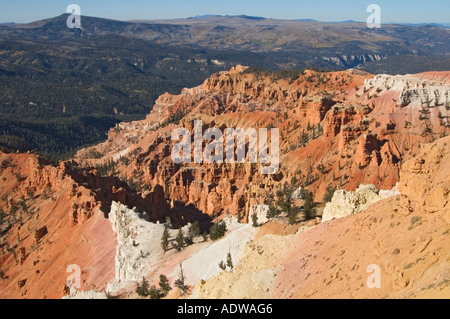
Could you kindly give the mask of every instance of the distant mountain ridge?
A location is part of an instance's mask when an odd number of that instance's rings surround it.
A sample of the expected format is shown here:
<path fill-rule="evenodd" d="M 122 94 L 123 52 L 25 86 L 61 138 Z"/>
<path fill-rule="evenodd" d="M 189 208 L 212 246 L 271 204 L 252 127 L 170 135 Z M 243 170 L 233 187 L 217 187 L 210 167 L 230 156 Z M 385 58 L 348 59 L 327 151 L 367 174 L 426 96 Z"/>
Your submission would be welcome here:
<path fill-rule="evenodd" d="M 0 23 L 0 26 L 11 26 L 18 25 L 17 23 L 13 22 L 6 22 L 4 23 Z"/>
<path fill-rule="evenodd" d="M 406 26 L 417 27 L 436 27 L 440 28 L 449 29 L 450 27 L 450 23 L 391 23 L 393 24 L 397 24 Z"/>
<path fill-rule="evenodd" d="M 200 15 L 192 17 L 186 18 L 189 19 L 204 19 L 222 17 L 226 17 L 239 18 L 251 20 L 265 20 L 268 18 L 262 17 L 253 16 L 243 15 L 218 15 L 209 14 L 205 15 Z"/>
<path fill-rule="evenodd" d="M 117 20 L 105 18 L 95 18 L 100 19 L 112 21 L 116 21 L 128 23 L 144 23 L 150 21 L 157 21 L 161 22 L 166 21 L 197 20 L 219 18 L 238 18 L 257 21 L 267 20 L 284 21 L 289 21 L 312 22 L 335 24 L 338 23 L 366 23 L 363 21 L 358 21 L 351 19 L 339 21 L 327 21 L 310 18 L 284 19 L 280 19 L 256 16 L 244 15 L 246 14 L 238 15 L 231 15 L 209 14 L 202 15 L 197 15 L 192 17 L 184 18 L 165 19 L 151 20 L 142 19 L 136 20 L 135 19 L 129 20 Z M 430 26 L 447 29 L 450 28 L 450 23 L 420 22 L 422 23 L 401 22 L 397 22 L 393 21 L 391 22 L 383 23 L 383 25 L 397 25 L 413 27 L 419 27 Z M 2 22 L 0 26 L 14 26 L 30 24 L 36 23 L 37 22 L 26 23 L 6 22 Z M 64 13 L 60 16 L 67 18 L 69 14 Z M 54 18 L 50 18 L 36 21 L 46 21 Z M 88 17 L 87 15 L 82 17 Z"/>
<path fill-rule="evenodd" d="M 330 23 L 330 24 L 339 23 L 364 23 L 364 21 L 358 21 L 351 19 L 339 21 L 327 21 L 310 18 L 286 19 L 276 19 L 265 17 L 252 16 L 244 15 L 230 15 L 208 14 L 203 15 L 199 15 L 186 18 L 189 20 L 199 20 L 203 19 L 220 18 L 239 18 L 253 20 L 277 20 L 309 22 Z M 430 26 L 447 29 L 450 28 L 450 23 L 437 23 L 427 22 L 417 23 L 399 22 L 395 22 L 382 23 L 388 25 L 398 25 L 414 27 L 419 27 Z M 167 19 L 170 20 L 178 20 L 176 19 Z M 131 23 L 135 20 L 130 20 Z M 182 18 L 178 19 L 182 21 Z M 140 21 L 145 21 L 144 19 Z"/>
<path fill-rule="evenodd" d="M 15 25 L 0 29 L 0 38 L 17 38 L 55 40 L 66 38 L 90 38 L 112 34 L 151 41 L 161 44 L 180 45 L 191 45 L 217 49 L 249 50 L 253 52 L 276 52 L 282 50 L 290 55 L 294 55 L 300 52 L 314 57 L 308 64 L 318 59 L 328 61 L 338 67 L 354 67 L 374 60 L 368 56 L 378 56 L 383 57 L 401 55 L 430 56 L 445 56 L 450 50 L 450 30 L 430 25 L 419 26 L 395 25 L 383 25 L 383 28 L 375 30 L 367 28 L 364 23 L 351 21 L 329 23 L 307 20 L 280 20 L 249 16 L 228 16 L 208 15 L 185 19 L 130 22 L 83 16 L 81 29 L 70 29 L 66 27 L 67 13 L 57 17 L 22 25 Z M 352 56 L 361 56 L 366 55 L 365 61 L 346 62 Z"/>

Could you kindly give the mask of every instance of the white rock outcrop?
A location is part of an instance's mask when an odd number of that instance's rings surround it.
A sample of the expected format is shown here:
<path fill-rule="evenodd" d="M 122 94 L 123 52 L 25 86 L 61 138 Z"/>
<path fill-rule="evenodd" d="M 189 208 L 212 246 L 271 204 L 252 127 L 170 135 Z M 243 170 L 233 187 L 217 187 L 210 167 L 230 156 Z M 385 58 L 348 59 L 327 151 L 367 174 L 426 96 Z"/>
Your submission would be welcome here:
<path fill-rule="evenodd" d="M 420 78 L 416 76 L 412 75 L 395 75 L 379 74 L 375 75 L 373 79 L 365 79 L 365 87 L 368 91 L 368 89 L 376 88 L 388 90 L 392 89 L 397 91 L 418 90 L 430 87 L 444 87 L 448 89 L 449 85 L 447 81 L 437 81 L 426 79 Z"/>
<path fill-rule="evenodd" d="M 391 191 L 380 191 L 373 185 L 361 185 L 354 192 L 350 192 L 343 190 L 336 191 L 331 202 L 327 204 L 324 210 L 322 218 L 322 222 L 326 222 L 334 219 L 338 219 L 353 215 L 365 210 L 373 204 L 379 201 L 393 196 L 400 195 L 397 184 Z"/>
<path fill-rule="evenodd" d="M 262 225 L 268 222 L 267 215 L 269 211 L 269 206 L 267 205 L 261 204 L 259 205 L 255 205 L 251 206 L 248 221 L 248 223 L 252 225 L 253 223 L 253 215 L 256 214 L 257 218 L 258 225 Z"/>
<path fill-rule="evenodd" d="M 400 92 L 400 95 L 397 101 L 397 105 L 400 107 L 404 107 L 408 106 L 414 108 L 429 108 L 431 109 L 437 107 L 443 122 L 447 127 L 449 124 L 448 117 L 448 109 L 450 106 L 450 86 L 448 81 L 436 81 L 413 76 L 414 75 L 389 75 L 381 74 L 374 77 L 375 78 L 365 80 L 364 92 L 375 89 L 379 92 L 392 90 Z"/>
<path fill-rule="evenodd" d="M 141 281 L 143 276 L 147 275 L 157 268 L 159 258 L 162 256 L 161 240 L 164 229 L 164 225 L 151 223 L 140 218 L 137 212 L 119 203 L 113 202 L 109 216 L 109 219 L 112 225 L 113 230 L 116 234 L 117 241 L 115 263 L 116 282 L 133 281 Z"/>
<path fill-rule="evenodd" d="M 426 86 L 422 87 L 416 88 L 406 90 L 402 92 L 400 97 L 396 105 L 403 107 L 415 103 L 426 106 L 430 108 L 443 106 L 444 108 L 450 105 L 450 88 L 443 86 Z"/>
<path fill-rule="evenodd" d="M 107 299 L 107 295 L 104 293 L 93 291 L 81 291 L 76 289 L 72 287 L 70 290 L 70 295 L 65 296 L 61 299 L 70 300 L 81 300 L 98 299 L 96 300 L 103 299 Z"/>

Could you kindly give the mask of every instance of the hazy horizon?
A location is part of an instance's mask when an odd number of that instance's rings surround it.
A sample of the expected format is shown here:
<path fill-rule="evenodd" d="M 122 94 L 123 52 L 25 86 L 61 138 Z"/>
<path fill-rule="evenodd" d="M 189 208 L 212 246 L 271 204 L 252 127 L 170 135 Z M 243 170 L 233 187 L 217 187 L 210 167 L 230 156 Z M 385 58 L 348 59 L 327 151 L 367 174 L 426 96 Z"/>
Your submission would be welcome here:
<path fill-rule="evenodd" d="M 426 23 L 449 24 L 450 6 L 446 0 L 437 0 L 426 2 L 413 0 L 409 1 L 401 0 L 394 3 L 386 0 L 373 1 L 364 1 L 342 0 L 338 2 L 330 0 L 324 0 L 319 2 L 283 0 L 275 2 L 266 0 L 254 1 L 255 0 L 245 1 L 230 0 L 225 3 L 215 3 L 203 0 L 185 1 L 177 0 L 161 2 L 157 1 L 131 0 L 127 2 L 102 0 L 92 1 L 81 0 L 72 2 L 62 3 L 56 0 L 49 0 L 37 3 L 31 0 L 20 0 L 3 4 L 0 14 L 0 23 L 27 23 L 54 17 L 65 13 L 68 5 L 75 3 L 80 6 L 82 15 L 123 21 L 138 20 L 152 20 L 183 19 L 191 17 L 209 15 L 234 16 L 244 15 L 286 20 L 311 19 L 324 22 L 338 22 L 351 20 L 359 22 L 365 22 L 370 14 L 366 12 L 367 6 L 373 3 L 379 4 L 382 11 L 382 23 L 406 23 L 417 24 Z"/>
<path fill-rule="evenodd" d="M 229 15 L 211 14 L 204 14 L 192 16 L 183 17 L 165 18 L 157 18 L 125 19 L 127 20 L 122 19 L 82 14 L 81 16 L 97 18 L 113 20 L 117 21 L 130 22 L 168 20 L 178 20 L 189 19 L 213 17 L 237 17 L 241 16 L 261 18 L 272 20 L 299 21 L 307 21 L 307 20 L 320 22 L 327 23 L 340 23 L 347 22 L 362 23 L 366 23 L 366 21 L 349 19 L 345 20 L 340 20 L 328 21 L 312 18 L 308 18 L 304 17 L 300 18 L 275 18 L 267 16 L 260 16 L 244 14 Z M 385 21 L 381 24 L 409 24 L 413 25 L 430 24 L 434 24 L 446 26 L 450 26 L 450 22 L 424 22 L 426 21 L 418 22 L 405 22 L 389 21 Z M 24 22 L 10 21 L 0 21 L 0 24 L 18 24 L 16 25 L 32 23 L 43 20 L 55 18 L 64 14 L 67 12 L 62 12 L 55 16 L 51 16 L 29 21 Z"/>

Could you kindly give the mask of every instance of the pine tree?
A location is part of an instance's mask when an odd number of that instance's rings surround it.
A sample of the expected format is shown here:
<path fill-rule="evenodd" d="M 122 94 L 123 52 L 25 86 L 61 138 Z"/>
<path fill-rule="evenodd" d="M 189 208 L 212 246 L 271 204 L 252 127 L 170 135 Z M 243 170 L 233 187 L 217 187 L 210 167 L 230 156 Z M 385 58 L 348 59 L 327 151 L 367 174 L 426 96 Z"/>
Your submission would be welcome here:
<path fill-rule="evenodd" d="M 305 186 L 308 186 L 312 184 L 312 177 L 311 172 L 308 171 L 305 181 Z"/>
<path fill-rule="evenodd" d="M 168 279 L 166 276 L 161 274 L 160 277 L 159 286 L 161 291 L 162 297 L 163 297 L 167 296 L 168 292 L 172 289 L 170 286 Z"/>
<path fill-rule="evenodd" d="M 138 285 L 137 289 L 136 287 L 136 292 L 139 296 L 143 297 L 147 297 L 149 294 L 149 285 L 144 276 L 143 279 L 142 285 Z"/>
<path fill-rule="evenodd" d="M 293 225 L 297 223 L 297 218 L 298 212 L 296 208 L 294 207 L 292 207 L 289 212 L 288 218 L 290 226 L 291 225 Z"/>
<path fill-rule="evenodd" d="M 313 193 L 307 192 L 305 199 L 304 210 L 304 214 L 306 219 L 312 219 L 316 217 L 316 213 L 317 213 L 315 206 Z"/>
<path fill-rule="evenodd" d="M 326 189 L 326 192 L 323 199 L 324 203 L 332 202 L 331 201 L 337 188 L 330 186 Z"/>
<path fill-rule="evenodd" d="M 298 180 L 295 174 L 291 179 L 291 184 L 294 188 L 297 184 L 298 182 Z"/>
<path fill-rule="evenodd" d="M 149 295 L 150 299 L 161 299 L 163 296 L 161 290 L 156 288 L 155 286 L 151 286 L 151 287 L 148 292 L 148 297 Z"/>
<path fill-rule="evenodd" d="M 277 204 L 281 209 L 283 211 L 287 213 L 291 212 L 292 204 L 292 188 L 288 186 L 285 185 L 283 190 L 278 193 L 279 200 L 278 198 Z"/>
<path fill-rule="evenodd" d="M 184 239 L 185 244 L 189 246 L 192 245 L 193 245 L 194 241 L 193 243 L 193 238 L 191 233 L 189 233 L 188 236 L 187 235 Z"/>
<path fill-rule="evenodd" d="M 170 235 L 169 234 L 168 229 L 169 228 L 165 227 L 162 237 L 161 242 L 162 250 L 163 248 L 164 252 L 168 252 L 167 251 L 169 247 L 169 239 Z"/>
<path fill-rule="evenodd" d="M 210 239 L 214 241 L 219 239 L 223 237 L 225 234 L 227 230 L 227 228 L 225 222 L 221 221 L 216 223 L 211 227 L 210 232 Z"/>
<path fill-rule="evenodd" d="M 180 229 L 177 235 L 176 239 L 176 243 L 175 247 L 178 252 L 179 252 L 183 249 L 184 243 L 184 236 L 182 230 L 183 229 Z"/>
<path fill-rule="evenodd" d="M 226 270 L 226 266 L 227 267 L 224 261 L 222 259 L 219 263 L 219 265 L 220 269 L 225 270 Z"/>
<path fill-rule="evenodd" d="M 229 252 L 227 256 L 227 265 L 229 269 L 230 267 L 230 271 L 232 272 L 234 267 L 232 260 L 231 253 Z"/>
<path fill-rule="evenodd" d="M 255 212 L 252 216 L 253 227 L 259 227 L 257 214 Z"/>
<path fill-rule="evenodd" d="M 198 221 L 196 221 L 190 226 L 189 231 L 190 235 L 192 238 L 196 238 L 196 237 L 200 236 L 201 232 L 201 230 Z"/>
<path fill-rule="evenodd" d="M 269 206 L 269 210 L 267 214 L 267 218 L 270 219 L 271 219 L 280 215 L 281 213 L 281 212 L 277 207 L 273 206 Z"/>
<path fill-rule="evenodd" d="M 180 292 L 182 296 L 186 294 L 188 287 L 185 282 L 186 280 L 181 262 L 179 266 L 178 278 L 174 283 L 176 287 L 180 289 Z"/>

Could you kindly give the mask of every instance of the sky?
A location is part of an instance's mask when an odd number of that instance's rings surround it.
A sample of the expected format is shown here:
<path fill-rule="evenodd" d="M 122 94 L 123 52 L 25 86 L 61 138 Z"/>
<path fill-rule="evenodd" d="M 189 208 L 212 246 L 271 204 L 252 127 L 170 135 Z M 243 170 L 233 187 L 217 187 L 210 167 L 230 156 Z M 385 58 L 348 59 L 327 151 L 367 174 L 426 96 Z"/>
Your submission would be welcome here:
<path fill-rule="evenodd" d="M 366 12 L 368 5 L 377 4 L 381 7 L 381 23 L 450 23 L 450 0 L 444 0 L 347 0 L 223 0 L 219 1 L 211 0 L 131 0 L 125 1 L 111 0 L 0 0 L 0 23 L 10 22 L 25 23 L 57 16 L 65 12 L 69 4 L 78 4 L 81 8 L 82 15 L 115 19 L 119 20 L 184 18 L 208 14 L 231 15 L 247 15 L 281 19 L 305 19 L 309 18 L 324 21 L 342 21 L 347 20 L 366 21 L 370 14 Z"/>

